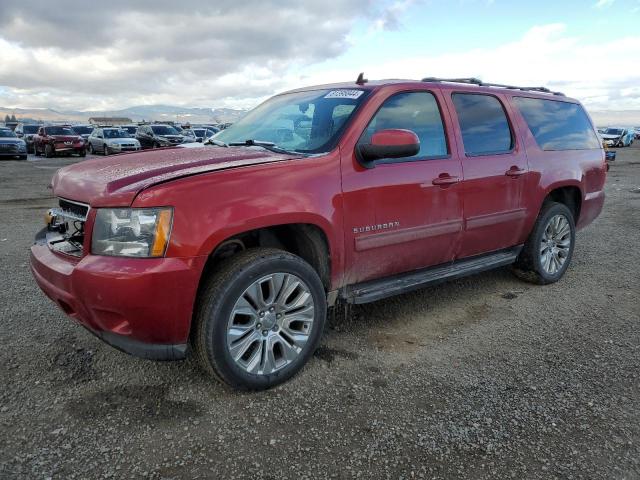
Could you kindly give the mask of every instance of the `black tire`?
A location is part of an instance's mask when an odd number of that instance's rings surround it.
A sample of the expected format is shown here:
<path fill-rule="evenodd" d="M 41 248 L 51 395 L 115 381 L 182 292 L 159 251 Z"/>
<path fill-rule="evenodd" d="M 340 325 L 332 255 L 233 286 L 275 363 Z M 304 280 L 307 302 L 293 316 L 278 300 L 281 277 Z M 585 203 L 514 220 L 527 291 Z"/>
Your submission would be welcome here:
<path fill-rule="evenodd" d="M 44 152 L 46 158 L 52 158 L 54 155 L 54 151 L 52 145 L 46 143 Z"/>
<path fill-rule="evenodd" d="M 159 148 L 160 148 L 160 144 L 157 142 L 153 142 L 152 148 L 156 149 Z"/>
<path fill-rule="evenodd" d="M 80 157 L 86 157 L 86 150 L 84 149 L 78 152 L 78 153 Z"/>
<path fill-rule="evenodd" d="M 87 149 L 89 154 L 93 154 L 94 153 L 93 150 L 92 143 L 89 143 Z"/>
<path fill-rule="evenodd" d="M 575 244 L 575 221 L 574 216 L 570 209 L 565 205 L 557 202 L 545 202 L 540 212 L 532 231 L 516 261 L 513 267 L 513 271 L 519 278 L 532 283 L 543 285 L 556 282 L 563 276 L 570 264 Z M 564 262 L 556 272 L 550 273 L 545 269 L 542 263 L 541 252 L 541 247 L 546 230 L 551 219 L 558 215 L 560 215 L 566 219 L 570 228 L 569 238 L 570 242 Z"/>
<path fill-rule="evenodd" d="M 36 146 L 34 144 L 34 155 L 36 156 L 40 156 L 40 153 Z"/>
<path fill-rule="evenodd" d="M 108 146 L 106 145 L 107 144 L 103 145 L 103 154 L 104 156 L 108 156 L 109 154 L 108 150 Z"/>
<path fill-rule="evenodd" d="M 263 390 L 285 382 L 298 372 L 312 356 L 321 338 L 326 320 L 326 295 L 321 281 L 315 270 L 306 262 L 300 258 L 285 251 L 274 249 L 258 248 L 242 252 L 226 260 L 206 278 L 198 296 L 191 340 L 195 355 L 204 370 L 218 380 L 234 388 L 245 390 Z M 240 367 L 232 358 L 227 345 L 227 324 L 236 302 L 253 282 L 271 273 L 286 273 L 295 275 L 308 285 L 314 304 L 314 318 L 311 332 L 305 345 L 293 362 L 269 374 L 252 374 Z"/>

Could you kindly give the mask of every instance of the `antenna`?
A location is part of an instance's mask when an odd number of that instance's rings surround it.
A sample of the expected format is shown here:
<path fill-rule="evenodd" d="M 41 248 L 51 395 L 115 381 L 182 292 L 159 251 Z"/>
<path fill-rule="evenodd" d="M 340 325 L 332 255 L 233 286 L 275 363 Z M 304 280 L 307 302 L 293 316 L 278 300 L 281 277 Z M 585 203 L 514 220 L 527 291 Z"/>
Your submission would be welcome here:
<path fill-rule="evenodd" d="M 368 82 L 368 79 L 365 79 L 364 76 L 364 72 L 361 72 L 358 76 L 356 82 L 357 85 L 363 85 Z"/>

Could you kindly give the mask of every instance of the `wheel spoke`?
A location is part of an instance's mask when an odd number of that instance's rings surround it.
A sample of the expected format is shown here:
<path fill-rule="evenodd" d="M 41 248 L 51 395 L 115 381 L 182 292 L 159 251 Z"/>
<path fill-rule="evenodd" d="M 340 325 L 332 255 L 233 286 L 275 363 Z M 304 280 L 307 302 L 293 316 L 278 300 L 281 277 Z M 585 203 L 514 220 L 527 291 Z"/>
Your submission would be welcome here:
<path fill-rule="evenodd" d="M 256 375 L 268 375 L 296 361 L 308 343 L 315 319 L 315 310 L 313 297 L 307 284 L 292 273 L 272 273 L 253 282 L 236 301 L 228 321 L 226 338 L 228 351 L 237 365 L 247 372 Z"/>

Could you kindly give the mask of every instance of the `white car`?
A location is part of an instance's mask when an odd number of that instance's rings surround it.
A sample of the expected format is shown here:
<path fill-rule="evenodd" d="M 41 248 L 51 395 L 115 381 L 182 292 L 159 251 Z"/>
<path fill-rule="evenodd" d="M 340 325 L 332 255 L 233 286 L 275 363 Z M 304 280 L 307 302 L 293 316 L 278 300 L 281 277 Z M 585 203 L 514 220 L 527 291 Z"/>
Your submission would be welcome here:
<path fill-rule="evenodd" d="M 108 128 L 95 128 L 88 139 L 88 152 L 93 154 L 100 153 L 107 155 L 114 153 L 120 153 L 130 151 L 136 151 L 141 150 L 141 143 L 136 139 L 131 137 L 126 130 L 114 127 Z"/>

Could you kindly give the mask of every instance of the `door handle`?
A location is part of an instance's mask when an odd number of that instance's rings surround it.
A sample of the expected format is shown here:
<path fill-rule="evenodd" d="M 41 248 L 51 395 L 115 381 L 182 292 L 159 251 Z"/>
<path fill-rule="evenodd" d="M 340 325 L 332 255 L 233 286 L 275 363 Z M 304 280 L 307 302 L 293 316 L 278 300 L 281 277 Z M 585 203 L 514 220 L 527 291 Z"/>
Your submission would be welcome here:
<path fill-rule="evenodd" d="M 432 184 L 434 185 L 441 186 L 446 186 L 458 183 L 460 179 L 456 176 L 452 176 L 447 173 L 442 173 L 436 178 L 432 180 Z"/>
<path fill-rule="evenodd" d="M 505 172 L 505 175 L 515 178 L 526 173 L 526 169 L 521 169 L 517 167 L 513 166 L 509 170 Z"/>

